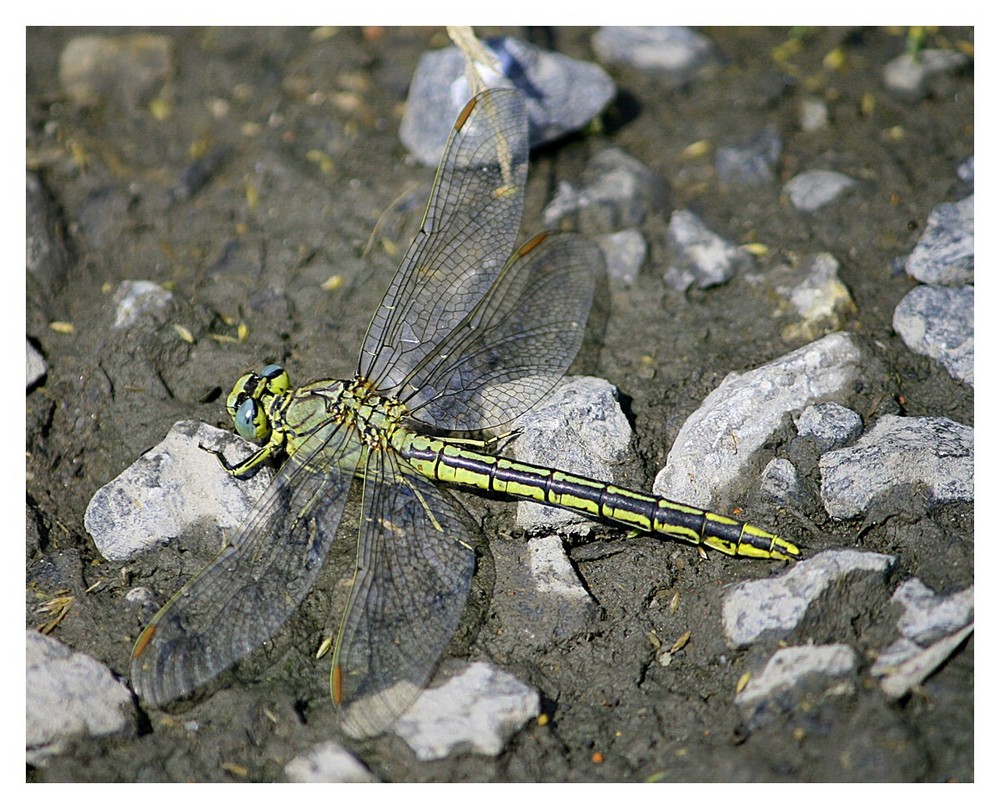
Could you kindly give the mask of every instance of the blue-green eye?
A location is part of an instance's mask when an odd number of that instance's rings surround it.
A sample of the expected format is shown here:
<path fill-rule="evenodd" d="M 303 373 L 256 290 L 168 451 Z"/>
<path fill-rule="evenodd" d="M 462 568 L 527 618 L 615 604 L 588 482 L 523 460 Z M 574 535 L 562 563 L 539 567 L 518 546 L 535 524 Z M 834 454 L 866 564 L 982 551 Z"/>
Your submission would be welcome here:
<path fill-rule="evenodd" d="M 260 376 L 267 381 L 267 388 L 270 393 L 277 395 L 285 393 L 291 388 L 290 380 L 286 371 L 280 366 L 276 364 L 270 364 L 262 369 Z"/>
<path fill-rule="evenodd" d="M 259 440 L 263 425 L 262 412 L 260 412 L 255 401 L 248 398 L 239 406 L 234 416 L 235 429 L 240 436 L 248 440 Z"/>

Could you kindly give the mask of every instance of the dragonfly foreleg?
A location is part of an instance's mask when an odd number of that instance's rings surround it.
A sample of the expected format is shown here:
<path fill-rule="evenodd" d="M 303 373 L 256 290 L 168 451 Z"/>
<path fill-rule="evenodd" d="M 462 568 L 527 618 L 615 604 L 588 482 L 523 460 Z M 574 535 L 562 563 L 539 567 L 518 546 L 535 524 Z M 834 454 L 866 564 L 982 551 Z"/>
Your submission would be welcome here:
<path fill-rule="evenodd" d="M 243 480 L 251 478 L 256 474 L 260 467 L 274 455 L 277 444 L 271 442 L 258 449 L 244 460 L 235 464 L 230 464 L 223 455 L 222 451 L 199 444 L 200 449 L 215 455 L 219 462 L 230 476 Z"/>

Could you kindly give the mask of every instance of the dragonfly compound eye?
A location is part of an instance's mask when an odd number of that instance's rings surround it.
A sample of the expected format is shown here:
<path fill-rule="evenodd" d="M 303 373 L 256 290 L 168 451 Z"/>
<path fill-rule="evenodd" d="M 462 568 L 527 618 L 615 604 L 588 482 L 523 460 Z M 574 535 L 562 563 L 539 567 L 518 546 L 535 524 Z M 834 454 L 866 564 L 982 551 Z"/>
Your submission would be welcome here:
<path fill-rule="evenodd" d="M 257 395 L 256 391 L 262 379 L 256 374 L 252 373 L 247 373 L 239 378 L 231 390 L 227 398 L 226 407 L 231 417 L 235 420 L 237 411 L 247 398 L 253 398 Z"/>
<path fill-rule="evenodd" d="M 257 402 L 252 398 L 248 398 L 239 405 L 234 415 L 234 422 L 237 433 L 245 439 L 253 441 L 262 441 L 269 437 L 270 431 L 264 409 L 258 406 Z"/>
<path fill-rule="evenodd" d="M 271 364 L 262 369 L 260 376 L 265 381 L 267 390 L 270 394 L 279 395 L 288 392 L 291 388 L 290 378 L 287 372 L 280 366 L 275 364 Z"/>

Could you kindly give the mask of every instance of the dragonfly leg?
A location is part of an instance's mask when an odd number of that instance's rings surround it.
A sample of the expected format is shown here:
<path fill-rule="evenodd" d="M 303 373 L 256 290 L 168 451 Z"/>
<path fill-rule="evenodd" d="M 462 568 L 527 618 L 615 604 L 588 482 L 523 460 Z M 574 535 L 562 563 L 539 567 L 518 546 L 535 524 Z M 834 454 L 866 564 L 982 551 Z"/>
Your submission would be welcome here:
<path fill-rule="evenodd" d="M 242 461 L 232 465 L 226 460 L 221 451 L 201 445 L 200 448 L 216 456 L 219 462 L 229 475 L 242 480 L 252 478 L 256 473 L 261 465 L 274 455 L 277 445 L 273 442 L 269 442 Z"/>

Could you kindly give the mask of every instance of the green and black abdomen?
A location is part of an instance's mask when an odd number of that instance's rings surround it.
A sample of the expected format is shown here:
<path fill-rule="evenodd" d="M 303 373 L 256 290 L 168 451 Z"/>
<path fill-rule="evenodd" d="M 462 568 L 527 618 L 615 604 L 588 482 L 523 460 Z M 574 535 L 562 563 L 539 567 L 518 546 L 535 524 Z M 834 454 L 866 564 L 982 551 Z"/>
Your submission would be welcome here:
<path fill-rule="evenodd" d="M 505 494 L 571 510 L 584 515 L 626 526 L 643 532 L 666 536 L 696 545 L 704 545 L 730 555 L 779 559 L 798 559 L 802 555 L 795 545 L 773 534 L 737 520 L 665 499 L 557 470 L 523 463 L 473 450 L 455 443 L 407 432 L 399 444 L 400 453 L 422 474 L 445 483 Z"/>

